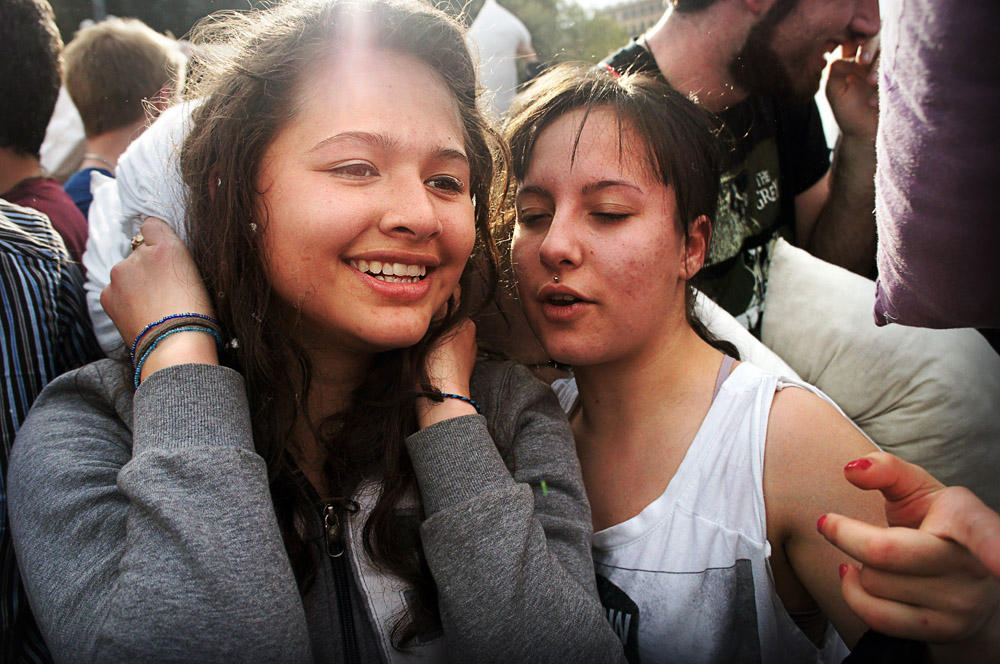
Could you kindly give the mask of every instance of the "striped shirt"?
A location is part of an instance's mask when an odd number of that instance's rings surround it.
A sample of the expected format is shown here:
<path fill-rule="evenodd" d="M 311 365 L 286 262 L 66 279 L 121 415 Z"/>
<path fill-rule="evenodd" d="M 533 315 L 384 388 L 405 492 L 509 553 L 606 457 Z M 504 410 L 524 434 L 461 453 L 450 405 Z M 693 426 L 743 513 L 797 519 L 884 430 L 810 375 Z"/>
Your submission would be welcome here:
<path fill-rule="evenodd" d="M 0 456 L 0 628 L 0 661 L 41 662 L 50 659 L 31 616 L 19 577 L 7 522 L 5 478 L 10 450 L 16 433 L 34 400 L 48 382 L 65 372 L 100 356 L 87 311 L 79 268 L 70 261 L 63 241 L 46 216 L 35 210 L 14 205 L 0 198 L 0 296 L 3 305 L 0 320 L 0 359 L 3 363 L 1 429 L 4 447 Z"/>

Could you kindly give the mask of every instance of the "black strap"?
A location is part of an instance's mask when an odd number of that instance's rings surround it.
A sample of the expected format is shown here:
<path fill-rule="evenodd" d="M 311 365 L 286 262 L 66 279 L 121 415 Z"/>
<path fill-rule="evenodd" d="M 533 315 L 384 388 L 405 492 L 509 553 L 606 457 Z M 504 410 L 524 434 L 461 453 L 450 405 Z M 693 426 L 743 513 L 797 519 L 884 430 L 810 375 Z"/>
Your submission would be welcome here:
<path fill-rule="evenodd" d="M 634 40 L 628 44 L 601 62 L 601 68 L 609 67 L 620 75 L 628 73 L 640 72 L 663 78 L 653 55 Z"/>

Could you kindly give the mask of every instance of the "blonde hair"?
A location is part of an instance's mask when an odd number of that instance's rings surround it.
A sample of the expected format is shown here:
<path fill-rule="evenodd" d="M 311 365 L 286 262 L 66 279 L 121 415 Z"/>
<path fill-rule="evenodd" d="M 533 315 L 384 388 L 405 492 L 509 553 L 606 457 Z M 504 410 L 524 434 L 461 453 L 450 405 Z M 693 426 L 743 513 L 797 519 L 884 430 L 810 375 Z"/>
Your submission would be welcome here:
<path fill-rule="evenodd" d="M 139 20 L 112 18 L 79 31 L 63 52 L 63 78 L 65 86 L 82 118 L 87 137 L 91 137 L 134 124 L 144 118 L 148 104 L 165 88 L 169 88 L 174 96 L 182 86 L 185 68 L 185 58 L 175 41 L 154 31 Z"/>

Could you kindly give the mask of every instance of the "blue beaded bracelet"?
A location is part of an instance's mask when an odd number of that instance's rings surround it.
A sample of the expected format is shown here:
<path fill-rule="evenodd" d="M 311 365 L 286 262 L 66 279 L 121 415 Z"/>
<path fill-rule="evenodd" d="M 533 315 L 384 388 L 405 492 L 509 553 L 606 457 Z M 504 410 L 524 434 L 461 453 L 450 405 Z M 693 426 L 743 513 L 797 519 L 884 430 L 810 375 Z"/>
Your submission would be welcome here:
<path fill-rule="evenodd" d="M 470 398 L 461 395 L 455 394 L 445 393 L 441 393 L 440 397 L 447 398 L 451 398 L 460 400 L 466 402 L 474 407 L 478 414 L 482 415 L 481 409 L 477 403 Z"/>
<path fill-rule="evenodd" d="M 214 330 L 208 327 L 191 325 L 183 327 L 175 328 L 165 332 L 156 338 L 144 352 L 136 365 L 134 377 L 134 386 L 138 390 L 143 365 L 150 354 L 158 345 L 162 341 L 166 338 L 176 333 L 188 331 L 198 331 L 208 333 L 215 337 L 217 344 L 221 345 L 222 341 L 221 336 Z"/>
<path fill-rule="evenodd" d="M 204 319 L 213 323 L 217 326 L 221 324 L 211 317 L 204 314 L 196 313 L 179 313 L 166 316 L 157 321 L 149 324 L 137 335 L 132 344 L 130 351 L 130 358 L 134 366 L 135 363 L 135 353 L 139 343 L 144 336 L 151 330 L 157 326 L 167 321 L 172 319 L 188 317 Z"/>

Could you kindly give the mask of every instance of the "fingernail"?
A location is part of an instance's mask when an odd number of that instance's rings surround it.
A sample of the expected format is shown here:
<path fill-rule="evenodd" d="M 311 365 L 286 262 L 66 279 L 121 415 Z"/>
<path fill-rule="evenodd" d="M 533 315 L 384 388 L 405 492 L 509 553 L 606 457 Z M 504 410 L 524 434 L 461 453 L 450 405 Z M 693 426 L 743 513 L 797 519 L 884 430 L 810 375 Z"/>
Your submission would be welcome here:
<path fill-rule="evenodd" d="M 817 529 L 820 533 L 822 533 L 822 529 L 824 524 L 827 517 L 826 513 L 820 517 L 819 518 L 816 525 Z"/>
<path fill-rule="evenodd" d="M 872 461 L 867 458 L 861 458 L 852 461 L 846 464 L 844 468 L 846 470 L 866 470 L 872 466 Z"/>
<path fill-rule="evenodd" d="M 849 566 L 845 564 L 841 564 L 839 567 L 839 575 L 841 579 L 844 577 L 847 572 L 848 567 Z"/>

